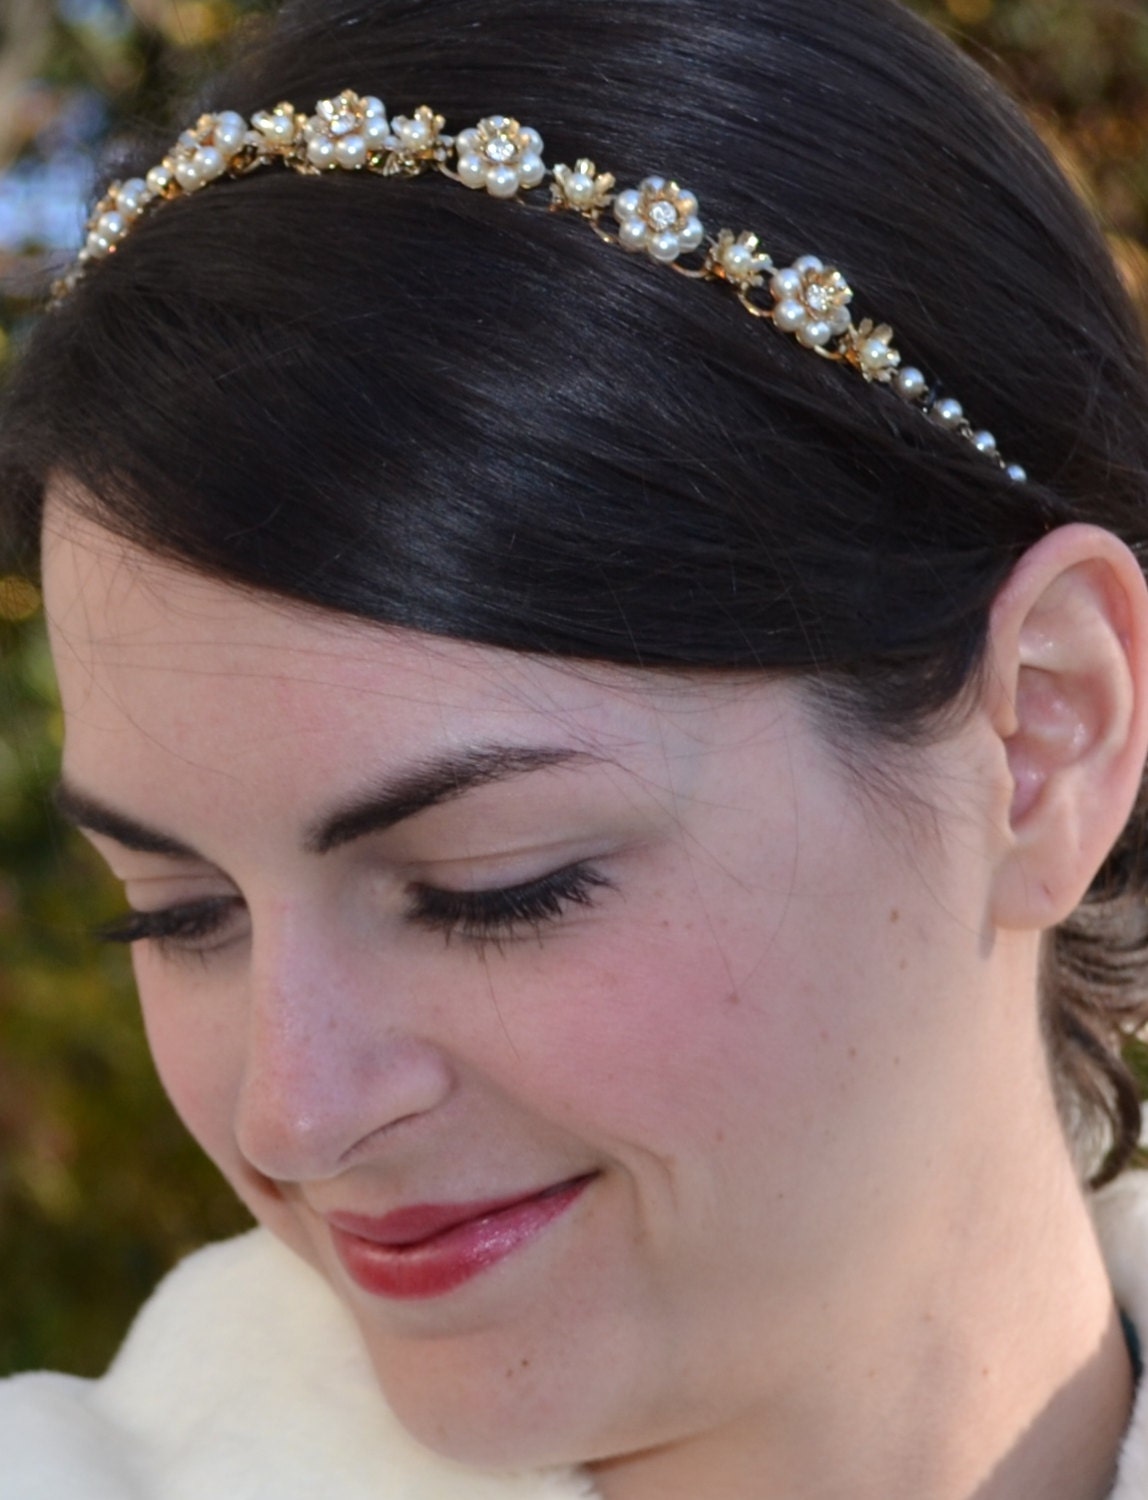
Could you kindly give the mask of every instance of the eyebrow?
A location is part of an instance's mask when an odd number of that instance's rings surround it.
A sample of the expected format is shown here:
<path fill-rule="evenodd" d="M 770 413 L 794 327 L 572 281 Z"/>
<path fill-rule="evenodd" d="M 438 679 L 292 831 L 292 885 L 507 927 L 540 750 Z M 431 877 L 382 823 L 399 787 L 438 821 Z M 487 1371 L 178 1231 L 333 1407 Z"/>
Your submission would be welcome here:
<path fill-rule="evenodd" d="M 307 853 L 322 855 L 374 833 L 385 831 L 425 810 L 460 797 L 477 787 L 510 780 L 541 770 L 582 763 L 604 764 L 607 758 L 572 748 L 483 745 L 429 759 L 385 780 L 321 818 L 307 829 L 302 846 Z M 106 836 L 132 851 L 200 861 L 204 858 L 188 845 L 157 829 L 151 828 L 109 806 L 62 778 L 53 795 L 58 812 L 75 827 Z"/>

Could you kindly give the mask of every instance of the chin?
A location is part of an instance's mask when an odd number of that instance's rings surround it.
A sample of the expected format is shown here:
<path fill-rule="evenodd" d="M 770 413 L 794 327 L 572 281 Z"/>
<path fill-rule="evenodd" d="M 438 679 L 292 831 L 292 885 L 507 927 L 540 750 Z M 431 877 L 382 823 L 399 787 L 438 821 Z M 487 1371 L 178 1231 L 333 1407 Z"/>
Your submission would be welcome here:
<path fill-rule="evenodd" d="M 468 1339 L 404 1343 L 402 1348 L 375 1349 L 368 1338 L 368 1350 L 383 1394 L 401 1424 L 421 1445 L 455 1462 L 476 1468 L 496 1470 L 577 1466 L 604 1455 L 611 1445 L 591 1437 L 598 1424 L 578 1403 L 575 1382 L 549 1379 L 523 1354 L 500 1356 L 483 1333 Z"/>

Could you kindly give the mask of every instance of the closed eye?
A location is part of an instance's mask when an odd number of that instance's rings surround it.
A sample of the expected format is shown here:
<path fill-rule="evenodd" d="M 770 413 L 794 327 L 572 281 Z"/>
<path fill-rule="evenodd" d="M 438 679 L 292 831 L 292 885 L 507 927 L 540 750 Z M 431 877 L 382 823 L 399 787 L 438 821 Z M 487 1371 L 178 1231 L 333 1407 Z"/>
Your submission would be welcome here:
<path fill-rule="evenodd" d="M 545 924 L 559 920 L 573 907 L 594 905 L 595 891 L 612 886 L 610 880 L 588 865 L 578 862 L 529 881 L 507 887 L 461 891 L 423 885 L 413 886 L 410 919 L 422 926 L 442 932 L 448 942 L 456 935 L 477 943 L 512 939 L 531 933 L 539 937 Z"/>
<path fill-rule="evenodd" d="M 538 937 L 545 925 L 559 920 L 572 908 L 593 906 L 596 891 L 612 885 L 605 875 L 580 862 L 512 886 L 472 890 L 454 890 L 417 883 L 410 887 L 407 919 L 416 925 L 442 933 L 448 943 L 456 936 L 479 945 L 489 941 L 507 941 L 532 933 Z M 245 906 L 241 898 L 229 895 L 209 898 L 151 911 L 134 911 L 98 929 L 96 935 L 103 942 L 123 944 L 152 943 L 163 953 L 193 952 L 204 954 L 224 945 L 227 927 Z"/>
<path fill-rule="evenodd" d="M 99 940 L 110 943 L 131 944 L 144 941 L 153 942 L 161 949 L 203 952 L 213 946 L 208 940 L 219 935 L 245 903 L 237 896 L 219 896 L 152 911 L 134 911 L 97 929 L 96 935 Z"/>

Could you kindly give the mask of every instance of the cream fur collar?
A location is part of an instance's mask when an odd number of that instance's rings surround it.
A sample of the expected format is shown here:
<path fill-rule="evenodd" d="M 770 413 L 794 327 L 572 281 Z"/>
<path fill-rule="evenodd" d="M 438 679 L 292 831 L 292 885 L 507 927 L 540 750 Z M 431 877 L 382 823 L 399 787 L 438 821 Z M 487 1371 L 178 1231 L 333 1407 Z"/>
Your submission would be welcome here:
<path fill-rule="evenodd" d="M 451 1464 L 416 1445 L 384 1407 L 349 1316 L 320 1279 L 263 1230 L 194 1254 L 175 1271 L 145 1308 L 107 1376 L 95 1383 L 55 1374 L 26 1375 L 0 1384 L 0 1500 L 585 1500 L 596 1493 L 587 1478 L 571 1471 L 489 1474 Z M 1118 1300 L 1140 1330 L 1148 1337 L 1148 1174 L 1131 1174 L 1097 1197 L 1095 1213 Z M 1139 1392 L 1112 1500 L 1148 1500 L 1148 1380 Z"/>

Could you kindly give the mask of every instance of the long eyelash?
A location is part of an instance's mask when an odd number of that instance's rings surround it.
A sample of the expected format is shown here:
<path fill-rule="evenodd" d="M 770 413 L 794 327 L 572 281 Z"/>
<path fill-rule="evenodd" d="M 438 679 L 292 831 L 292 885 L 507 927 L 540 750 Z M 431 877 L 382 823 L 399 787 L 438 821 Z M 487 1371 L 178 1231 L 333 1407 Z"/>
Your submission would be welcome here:
<path fill-rule="evenodd" d="M 150 912 L 133 912 L 96 929 L 95 937 L 105 943 L 132 944 L 143 941 L 152 941 L 161 946 L 168 944 L 176 947 L 191 945 L 214 934 L 239 904 L 234 896 L 222 896 Z"/>
<path fill-rule="evenodd" d="M 593 906 L 595 890 L 612 885 L 607 878 L 585 865 L 571 865 L 520 885 L 489 890 L 457 891 L 419 885 L 413 888 L 414 903 L 410 914 L 411 920 L 442 933 L 448 943 L 456 935 L 478 943 L 513 938 L 525 927 L 539 935 L 543 924 L 560 918 L 571 906 Z"/>

